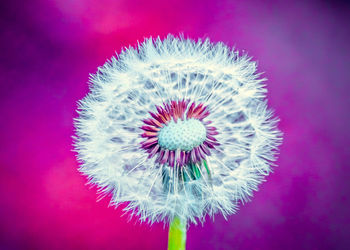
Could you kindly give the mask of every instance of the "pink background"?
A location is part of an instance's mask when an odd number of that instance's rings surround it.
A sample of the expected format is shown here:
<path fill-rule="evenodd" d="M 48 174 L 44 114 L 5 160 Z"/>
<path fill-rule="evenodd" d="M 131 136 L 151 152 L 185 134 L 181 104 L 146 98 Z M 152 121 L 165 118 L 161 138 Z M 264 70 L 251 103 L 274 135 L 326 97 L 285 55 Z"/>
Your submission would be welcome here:
<path fill-rule="evenodd" d="M 0 3 L 0 120 L 0 249 L 166 249 L 167 231 L 162 224 L 148 225 L 121 216 L 121 209 L 108 208 L 108 198 L 96 203 L 96 190 L 85 185 L 86 180 L 77 171 L 78 164 L 72 151 L 73 117 L 75 117 L 76 102 L 87 94 L 89 73 L 94 73 L 98 67 L 124 46 L 134 45 L 145 37 L 181 33 L 192 38 L 210 38 L 246 51 L 259 62 L 259 68 L 268 79 L 269 103 L 281 118 L 280 129 L 285 133 L 279 161 L 279 166 L 255 194 L 254 199 L 226 221 L 220 214 L 202 226 L 191 226 L 188 235 L 188 249 L 350 249 L 349 196 L 350 192 L 349 149 L 349 109 L 350 71 L 349 52 L 350 36 L 349 3 L 338 1 L 145 1 L 86 0 L 65 1 L 53 0 L 9 1 Z"/>

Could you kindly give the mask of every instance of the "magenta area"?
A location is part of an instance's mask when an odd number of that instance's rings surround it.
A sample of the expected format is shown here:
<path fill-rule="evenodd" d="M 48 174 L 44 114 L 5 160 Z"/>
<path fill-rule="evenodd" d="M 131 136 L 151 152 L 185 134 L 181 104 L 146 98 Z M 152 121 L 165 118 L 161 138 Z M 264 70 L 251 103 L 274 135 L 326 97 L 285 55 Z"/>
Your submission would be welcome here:
<path fill-rule="evenodd" d="M 35 0 L 29 1 L 7 0 L 0 3 L 0 120 L 0 249 L 167 249 L 167 229 L 161 224 L 140 224 L 137 219 L 128 220 L 128 215 L 123 216 L 122 208 L 108 207 L 108 197 L 97 202 L 96 189 L 85 185 L 86 179 L 77 172 L 78 163 L 72 150 L 73 119 L 76 115 L 76 102 L 87 94 L 89 74 L 124 47 L 135 45 L 145 37 L 184 33 L 184 37 L 199 38 L 210 37 L 213 42 L 221 41 L 249 54 L 258 62 L 259 71 L 268 79 L 267 85 L 269 104 L 281 119 L 279 127 L 285 134 L 276 168 L 250 202 L 242 206 L 238 213 L 227 218 L 217 215 L 214 221 L 208 218 L 204 225 L 191 226 L 188 233 L 187 249 L 350 249 L 350 185 L 349 118 L 350 64 L 349 57 L 350 31 L 350 3 L 339 1 L 197 1 L 188 0 L 166 1 L 118 1 L 112 0 L 88 1 Z"/>

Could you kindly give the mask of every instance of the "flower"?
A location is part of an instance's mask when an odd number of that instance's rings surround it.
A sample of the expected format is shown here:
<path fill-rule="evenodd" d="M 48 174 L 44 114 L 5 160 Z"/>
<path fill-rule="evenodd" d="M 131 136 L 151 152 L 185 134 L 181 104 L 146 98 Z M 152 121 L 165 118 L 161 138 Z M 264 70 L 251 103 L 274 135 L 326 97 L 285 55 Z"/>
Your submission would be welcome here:
<path fill-rule="evenodd" d="M 98 186 L 102 195 L 111 194 L 111 204 L 116 206 L 127 201 L 125 209 L 132 215 L 138 215 L 142 221 L 154 222 L 159 221 L 169 222 L 175 217 L 194 222 L 203 221 L 206 215 L 212 216 L 220 211 L 224 216 L 235 212 L 239 204 L 248 201 L 252 193 L 269 173 L 281 140 L 281 133 L 276 127 L 278 120 L 267 106 L 264 81 L 256 71 L 256 63 L 251 61 L 247 55 L 242 55 L 221 43 L 213 44 L 208 39 L 195 41 L 169 35 L 165 40 L 148 38 L 136 48 L 129 47 L 106 63 L 91 78 L 90 93 L 80 102 L 76 122 L 75 148 L 81 163 L 80 171 L 88 177 L 90 183 Z"/>

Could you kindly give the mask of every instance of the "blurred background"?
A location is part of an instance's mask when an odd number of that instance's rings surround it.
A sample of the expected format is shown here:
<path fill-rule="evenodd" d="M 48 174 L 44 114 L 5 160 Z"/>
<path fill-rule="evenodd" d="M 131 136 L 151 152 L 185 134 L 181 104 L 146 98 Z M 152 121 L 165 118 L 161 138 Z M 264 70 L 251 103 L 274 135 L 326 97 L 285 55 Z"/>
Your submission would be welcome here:
<path fill-rule="evenodd" d="M 220 215 L 202 225 L 191 226 L 188 233 L 187 249 L 350 249 L 350 204 L 349 137 L 350 43 L 350 4 L 344 1 L 208 1 L 180 0 L 176 1 L 56 0 L 37 0 L 27 1 L 9 0 L 0 2 L 0 244 L 0 249 L 167 249 L 167 229 L 161 224 L 140 224 L 135 218 L 128 223 L 128 216 L 122 216 L 122 210 L 108 207 L 109 198 L 97 202 L 96 189 L 85 185 L 86 179 L 77 172 L 78 165 L 72 148 L 73 120 L 76 115 L 76 102 L 88 93 L 88 76 L 124 47 L 133 46 L 146 37 L 165 36 L 169 33 L 179 34 L 196 39 L 209 37 L 213 42 L 221 41 L 249 54 L 259 62 L 259 69 L 269 80 L 267 84 L 269 104 L 281 119 L 279 127 L 285 134 L 277 167 L 250 202 L 226 220 Z"/>

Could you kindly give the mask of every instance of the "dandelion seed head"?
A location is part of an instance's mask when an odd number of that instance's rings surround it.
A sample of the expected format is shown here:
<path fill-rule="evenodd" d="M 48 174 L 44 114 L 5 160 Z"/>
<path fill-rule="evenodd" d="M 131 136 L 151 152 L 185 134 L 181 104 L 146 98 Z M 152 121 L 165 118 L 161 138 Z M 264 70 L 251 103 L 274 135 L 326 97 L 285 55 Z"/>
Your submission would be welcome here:
<path fill-rule="evenodd" d="M 80 102 L 78 110 L 79 115 L 75 124 L 76 128 L 75 147 L 81 164 L 80 171 L 88 177 L 90 183 L 98 186 L 102 196 L 111 195 L 111 205 L 127 204 L 125 209 L 131 215 L 137 215 L 141 221 L 155 222 L 160 221 L 169 222 L 176 216 L 192 222 L 203 221 L 206 216 L 220 213 L 225 216 L 236 212 L 240 204 L 248 201 L 258 186 L 271 171 L 271 166 L 281 142 L 281 133 L 277 128 L 278 119 L 267 106 L 265 82 L 256 71 L 256 64 L 246 55 L 230 49 L 222 43 L 213 44 L 208 39 L 204 41 L 178 38 L 169 35 L 165 40 L 148 38 L 136 48 L 128 48 L 99 68 L 96 74 L 92 75 L 90 93 Z"/>

